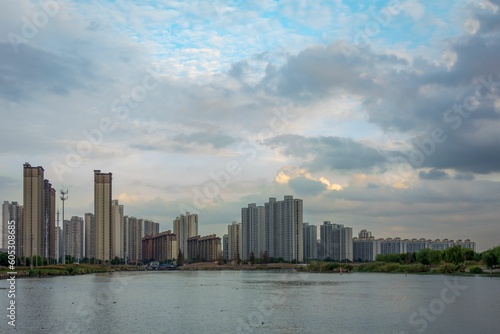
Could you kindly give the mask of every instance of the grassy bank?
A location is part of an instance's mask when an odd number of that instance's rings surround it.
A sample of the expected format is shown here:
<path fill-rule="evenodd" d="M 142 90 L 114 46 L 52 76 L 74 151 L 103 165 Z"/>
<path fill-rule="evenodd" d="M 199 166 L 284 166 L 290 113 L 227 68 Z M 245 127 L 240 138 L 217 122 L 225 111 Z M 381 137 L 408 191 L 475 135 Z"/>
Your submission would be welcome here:
<path fill-rule="evenodd" d="M 341 266 L 343 271 L 356 272 L 389 273 L 419 273 L 442 274 L 453 274 L 458 273 L 479 274 L 490 275 L 490 271 L 479 263 L 469 262 L 462 264 L 443 263 L 439 265 L 424 265 L 419 263 L 409 264 L 404 264 L 389 262 L 347 263 L 324 262 L 318 261 L 312 261 L 307 266 L 299 267 L 300 270 L 310 272 L 339 273 Z M 497 269 L 492 271 L 492 274 L 497 276 L 500 275 L 500 271 Z"/>
<path fill-rule="evenodd" d="M 120 265 L 114 266 L 87 264 L 67 264 L 65 265 L 52 265 L 35 267 L 32 269 L 28 267 L 18 267 L 13 271 L 17 272 L 16 277 L 39 277 L 54 276 L 77 275 L 122 271 L 130 271 L 143 270 L 142 267 Z M 7 268 L 0 268 L 0 278 L 6 278 L 11 270 Z"/>

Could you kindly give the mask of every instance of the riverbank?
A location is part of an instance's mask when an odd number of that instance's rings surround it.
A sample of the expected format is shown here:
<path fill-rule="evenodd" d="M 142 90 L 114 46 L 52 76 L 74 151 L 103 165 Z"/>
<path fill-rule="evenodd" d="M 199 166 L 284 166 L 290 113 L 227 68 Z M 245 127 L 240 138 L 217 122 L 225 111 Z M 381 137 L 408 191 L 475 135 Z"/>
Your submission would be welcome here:
<path fill-rule="evenodd" d="M 386 273 L 425 274 L 473 274 L 489 276 L 489 275 L 500 276 L 500 269 L 495 269 L 491 270 L 479 263 L 457 264 L 447 263 L 443 263 L 439 265 L 424 265 L 419 263 L 407 264 L 380 262 L 354 263 L 345 263 L 325 262 L 313 261 L 306 266 L 297 267 L 300 271 L 311 272 L 333 273 L 348 272 Z"/>
<path fill-rule="evenodd" d="M 211 262 L 206 262 L 189 264 L 178 267 L 178 270 L 185 271 L 196 270 L 213 271 L 230 270 L 235 271 L 244 270 L 248 271 L 271 270 L 295 270 L 301 272 L 310 272 L 339 274 L 341 266 L 343 273 L 389 273 L 412 274 L 456 274 L 492 276 L 500 276 L 500 269 L 495 269 L 491 271 L 485 267 L 477 265 L 465 266 L 466 265 L 443 264 L 438 266 L 434 266 L 418 264 L 405 264 L 378 262 L 358 263 L 347 263 L 321 262 L 314 261 L 308 264 L 275 263 L 263 264 L 242 264 L 238 265 L 228 264 L 219 265 Z M 123 271 L 144 271 L 143 266 L 119 265 L 114 266 L 106 265 L 82 264 L 67 264 L 65 265 L 55 265 L 35 267 L 32 270 L 28 267 L 20 267 L 16 268 L 16 277 L 40 277 L 61 276 L 80 275 L 96 273 L 116 272 Z M 0 279 L 8 278 L 11 271 L 7 268 L 0 268 Z"/>
<path fill-rule="evenodd" d="M 42 277 L 55 276 L 78 275 L 122 271 L 140 271 L 144 270 L 143 267 L 120 265 L 112 266 L 108 265 L 86 264 L 68 264 L 64 265 L 60 264 L 59 265 L 39 266 L 32 269 L 29 267 L 18 267 L 14 270 L 16 277 Z M 8 273 L 13 271 L 6 268 L 0 268 L 0 278 L 8 278 L 9 274 Z"/>
<path fill-rule="evenodd" d="M 300 265 L 288 263 L 280 263 L 258 264 L 251 265 L 249 264 L 243 264 L 237 265 L 227 264 L 219 265 L 215 263 L 209 262 L 201 262 L 199 263 L 195 263 L 184 265 L 177 268 L 180 270 L 277 270 L 284 269 L 291 270 L 299 266 L 303 266 L 305 265 Z"/>

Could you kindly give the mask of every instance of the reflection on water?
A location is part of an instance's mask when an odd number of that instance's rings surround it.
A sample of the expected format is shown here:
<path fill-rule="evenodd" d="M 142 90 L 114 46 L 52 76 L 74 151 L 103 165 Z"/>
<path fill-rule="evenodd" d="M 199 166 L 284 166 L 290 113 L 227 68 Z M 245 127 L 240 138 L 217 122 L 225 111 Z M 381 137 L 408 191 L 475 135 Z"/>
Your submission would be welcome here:
<path fill-rule="evenodd" d="M 358 273 L 347 275 L 330 274 L 244 271 L 177 271 L 173 272 L 127 272 L 65 277 L 18 279 L 17 284 L 17 331 L 21 333 L 416 333 L 420 330 L 426 333 L 496 333 L 500 325 L 500 279 L 496 278 L 425 275 L 364 274 Z M 0 289 L 2 309 L 6 309 L 5 290 Z M 10 327 L 5 319 L 0 325 L 2 334 Z M 7 282 L 1 282 L 0 288 L 5 286 Z"/>

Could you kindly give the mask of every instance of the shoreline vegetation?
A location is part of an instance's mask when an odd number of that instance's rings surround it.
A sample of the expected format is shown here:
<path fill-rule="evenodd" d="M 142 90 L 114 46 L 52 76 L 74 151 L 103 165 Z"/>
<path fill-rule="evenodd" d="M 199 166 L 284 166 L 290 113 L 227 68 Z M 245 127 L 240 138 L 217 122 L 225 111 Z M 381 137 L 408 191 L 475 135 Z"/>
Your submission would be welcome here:
<path fill-rule="evenodd" d="M 198 270 L 209 271 L 214 271 L 229 270 L 236 271 L 241 270 L 245 271 L 260 270 L 284 270 L 294 272 L 310 272 L 330 274 L 340 274 L 340 268 L 342 268 L 342 274 L 347 275 L 353 273 L 378 273 L 411 274 L 449 274 L 491 276 L 500 277 L 500 269 L 492 269 L 491 271 L 479 263 L 474 262 L 459 264 L 444 263 L 439 265 L 405 264 L 382 262 L 348 263 L 312 261 L 307 264 L 278 263 L 260 264 L 242 264 L 238 265 L 228 264 L 220 264 L 209 262 L 205 262 L 189 264 L 178 267 L 177 270 L 186 271 Z M 16 278 L 27 277 L 40 277 L 65 276 L 126 271 L 145 271 L 144 266 L 126 265 L 116 265 L 69 264 L 65 265 L 54 265 L 35 267 L 31 269 L 28 267 L 18 267 L 16 271 Z M 0 268 L 0 278 L 4 279 L 9 277 L 8 272 L 8 268 Z"/>
<path fill-rule="evenodd" d="M 251 256 L 251 261 L 243 262 L 239 259 L 230 263 L 224 263 L 222 258 L 214 262 L 194 262 L 177 267 L 176 270 L 288 270 L 294 272 L 343 273 L 387 273 L 422 274 L 456 274 L 494 276 L 500 276 L 500 246 L 495 247 L 480 254 L 468 249 L 457 246 L 444 250 L 436 250 L 424 249 L 416 253 L 377 255 L 376 262 L 340 262 L 327 259 L 323 261 L 309 261 L 305 264 L 287 263 L 283 261 L 272 261 L 267 256 L 257 259 Z M 144 271 L 152 267 L 139 265 L 72 263 L 64 265 L 60 264 L 31 267 L 17 266 L 15 270 L 0 266 L 0 278 L 9 278 L 9 272 L 16 272 L 15 277 L 40 277 L 89 274 L 123 271 Z"/>
<path fill-rule="evenodd" d="M 0 278 L 9 278 L 9 272 L 15 272 L 16 278 L 25 277 L 45 277 L 56 276 L 79 275 L 98 273 L 114 272 L 119 271 L 141 271 L 145 269 L 142 267 L 127 265 L 117 265 L 109 266 L 111 265 L 88 264 L 65 264 L 67 265 L 58 264 L 56 265 L 36 266 L 32 268 L 21 266 L 12 271 L 8 268 L 0 268 Z"/>

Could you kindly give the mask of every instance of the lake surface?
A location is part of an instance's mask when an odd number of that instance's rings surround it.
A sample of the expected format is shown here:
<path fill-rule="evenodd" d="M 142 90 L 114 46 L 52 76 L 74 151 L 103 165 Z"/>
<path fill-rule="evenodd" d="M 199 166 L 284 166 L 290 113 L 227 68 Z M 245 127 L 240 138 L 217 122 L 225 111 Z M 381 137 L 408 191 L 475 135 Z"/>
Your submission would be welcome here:
<path fill-rule="evenodd" d="M 172 271 L 168 272 L 127 272 L 51 278 L 24 278 L 16 280 L 16 328 L 19 333 L 275 333 L 500 333 L 500 278 L 454 276 L 353 273 L 349 275 L 260 271 Z M 0 333 L 14 333 L 13 328 L 7 324 L 8 290 L 0 289 L 0 301 L 2 312 Z M 6 279 L 1 281 L 0 288 L 7 287 Z"/>

